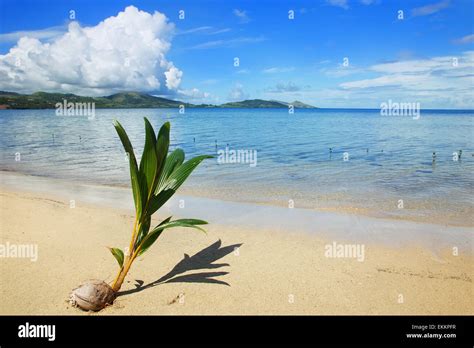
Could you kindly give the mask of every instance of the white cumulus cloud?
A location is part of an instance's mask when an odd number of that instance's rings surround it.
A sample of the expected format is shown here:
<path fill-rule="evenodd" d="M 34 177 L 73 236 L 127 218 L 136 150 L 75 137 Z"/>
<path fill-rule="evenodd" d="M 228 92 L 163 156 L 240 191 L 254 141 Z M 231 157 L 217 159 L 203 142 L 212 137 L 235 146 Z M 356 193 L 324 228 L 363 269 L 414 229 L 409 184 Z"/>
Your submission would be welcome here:
<path fill-rule="evenodd" d="M 82 95 L 103 95 L 126 90 L 171 94 L 175 93 L 180 84 L 183 73 L 165 58 L 170 48 L 174 27 L 162 13 L 158 12 L 151 14 L 140 10 L 133 6 L 129 6 L 115 16 L 110 17 L 92 27 L 83 27 L 77 22 L 70 22 L 67 32 L 47 42 L 41 42 L 38 38 L 26 36 L 19 39 L 16 45 L 5 55 L 0 55 L 0 90 L 4 90 L 28 93 L 39 91 L 49 91 L 75 93 Z"/>

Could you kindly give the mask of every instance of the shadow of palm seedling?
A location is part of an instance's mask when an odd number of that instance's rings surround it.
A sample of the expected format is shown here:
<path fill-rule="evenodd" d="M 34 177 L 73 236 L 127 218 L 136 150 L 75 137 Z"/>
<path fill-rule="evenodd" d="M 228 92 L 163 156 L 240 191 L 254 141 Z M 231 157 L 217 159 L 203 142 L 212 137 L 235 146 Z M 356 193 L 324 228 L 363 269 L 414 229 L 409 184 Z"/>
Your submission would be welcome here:
<path fill-rule="evenodd" d="M 203 283 L 218 284 L 230 286 L 227 282 L 213 278 L 229 274 L 225 271 L 217 272 L 205 272 L 180 275 L 188 271 L 210 269 L 216 269 L 230 265 L 227 263 L 214 263 L 235 250 L 235 248 L 239 248 L 242 244 L 237 244 L 221 247 L 221 240 L 219 240 L 191 256 L 184 254 L 184 258 L 177 264 L 173 268 L 170 272 L 158 279 L 148 284 L 144 285 L 142 280 L 136 280 L 136 289 L 119 292 L 118 296 L 126 295 L 144 290 L 165 283 Z"/>

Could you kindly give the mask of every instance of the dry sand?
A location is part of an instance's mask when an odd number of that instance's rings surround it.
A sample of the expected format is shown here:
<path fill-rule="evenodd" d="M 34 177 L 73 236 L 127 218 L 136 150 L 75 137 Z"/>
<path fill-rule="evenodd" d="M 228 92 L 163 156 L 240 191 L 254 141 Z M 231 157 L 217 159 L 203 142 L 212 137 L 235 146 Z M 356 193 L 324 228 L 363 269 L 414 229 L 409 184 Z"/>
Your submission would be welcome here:
<path fill-rule="evenodd" d="M 455 257 L 449 249 L 439 254 L 417 246 L 401 248 L 367 244 L 363 263 L 351 258 L 328 258 L 324 256 L 325 245 L 333 241 L 301 233 L 284 233 L 271 230 L 246 229 L 212 224 L 207 227 L 207 236 L 196 230 L 175 229 L 166 231 L 147 253 L 135 262 L 114 305 L 103 310 L 97 315 L 154 314 L 473 314 L 473 256 L 464 252 Z M 129 242 L 133 217 L 130 211 L 81 204 L 71 209 L 68 201 L 38 193 L 24 193 L 2 190 L 0 194 L 0 244 L 38 244 L 38 260 L 34 262 L 24 258 L 0 258 L 0 314 L 51 314 L 86 315 L 66 302 L 70 290 L 83 281 L 92 278 L 113 281 L 118 266 L 106 246 L 125 247 Z"/>

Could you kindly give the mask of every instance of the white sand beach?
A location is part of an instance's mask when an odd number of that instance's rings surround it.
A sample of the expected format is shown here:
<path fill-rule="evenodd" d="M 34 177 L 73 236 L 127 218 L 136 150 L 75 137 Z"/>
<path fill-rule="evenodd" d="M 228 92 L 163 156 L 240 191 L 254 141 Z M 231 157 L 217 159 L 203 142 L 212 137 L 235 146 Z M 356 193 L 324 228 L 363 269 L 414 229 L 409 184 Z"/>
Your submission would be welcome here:
<path fill-rule="evenodd" d="M 165 208 L 178 216 L 197 217 L 208 219 L 207 235 L 195 230 L 178 229 L 166 231 L 152 248 L 135 262 L 114 305 L 96 315 L 155 314 L 473 314 L 473 284 L 472 229 L 396 220 L 375 219 L 348 214 L 339 214 L 226 202 L 193 197 L 179 196 Z M 83 311 L 71 307 L 66 301 L 71 290 L 86 279 L 102 279 L 111 283 L 118 266 L 106 247 L 124 247 L 129 241 L 133 219 L 129 189 L 82 185 L 51 179 L 21 176 L 23 190 L 15 188 L 15 178 L 5 174 L 2 181 L 0 196 L 1 225 L 0 245 L 37 245 L 37 260 L 7 256 L 0 259 L 0 314 L 51 314 L 84 315 Z M 363 257 L 328 257 L 327 247 L 335 244 L 363 246 Z M 185 208 L 181 210 L 176 204 L 184 198 Z M 166 215 L 168 211 L 157 214 L 156 223 Z"/>

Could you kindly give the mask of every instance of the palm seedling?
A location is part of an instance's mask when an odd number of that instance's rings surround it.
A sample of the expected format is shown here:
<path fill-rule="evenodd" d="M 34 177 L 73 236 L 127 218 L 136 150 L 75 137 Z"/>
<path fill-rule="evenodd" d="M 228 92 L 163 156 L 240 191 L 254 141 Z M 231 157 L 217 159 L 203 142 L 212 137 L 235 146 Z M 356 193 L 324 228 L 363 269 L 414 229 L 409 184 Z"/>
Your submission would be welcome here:
<path fill-rule="evenodd" d="M 111 286 L 100 280 L 87 281 L 71 293 L 71 303 L 85 310 L 100 310 L 107 305 L 112 304 L 134 260 L 148 250 L 165 229 L 177 227 L 190 227 L 204 231 L 200 226 L 208 223 L 206 221 L 195 219 L 180 219 L 171 221 L 171 216 L 165 219 L 155 227 L 151 228 L 151 216 L 168 201 L 196 167 L 206 158 L 213 158 L 208 155 L 198 156 L 184 162 L 185 157 L 184 150 L 176 149 L 168 155 L 170 127 L 169 122 L 164 123 L 156 137 L 151 123 L 145 117 L 145 144 L 139 166 L 136 159 L 132 145 L 125 130 L 118 121 L 114 121 L 114 125 L 119 137 L 128 156 L 129 160 L 131 183 L 135 207 L 135 218 L 131 240 L 128 248 L 125 252 L 118 248 L 109 248 L 119 265 L 119 271 Z"/>

